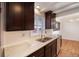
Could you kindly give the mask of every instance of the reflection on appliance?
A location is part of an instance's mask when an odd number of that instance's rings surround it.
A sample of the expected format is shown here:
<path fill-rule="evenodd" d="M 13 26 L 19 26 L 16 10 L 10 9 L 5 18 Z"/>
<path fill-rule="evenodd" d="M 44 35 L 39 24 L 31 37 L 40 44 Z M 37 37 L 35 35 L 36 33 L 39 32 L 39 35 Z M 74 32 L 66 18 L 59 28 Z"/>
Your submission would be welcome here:
<path fill-rule="evenodd" d="M 53 26 L 52 27 L 54 31 L 56 31 L 60 30 L 60 22 L 55 21 L 54 23 L 53 21 Z"/>

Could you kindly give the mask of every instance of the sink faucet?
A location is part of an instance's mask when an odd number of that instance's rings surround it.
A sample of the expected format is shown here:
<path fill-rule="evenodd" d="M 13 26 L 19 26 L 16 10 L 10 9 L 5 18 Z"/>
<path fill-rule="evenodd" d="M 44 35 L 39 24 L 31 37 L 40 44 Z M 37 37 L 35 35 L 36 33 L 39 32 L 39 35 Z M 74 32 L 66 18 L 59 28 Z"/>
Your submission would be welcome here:
<path fill-rule="evenodd" d="M 41 33 L 40 31 L 41 35 L 41 36 L 42 41 L 45 36 L 43 33 L 43 29 L 41 27 L 40 29 Z"/>
<path fill-rule="evenodd" d="M 47 33 L 46 30 L 44 34 L 43 35 L 43 30 L 41 28 L 41 39 L 43 40 L 44 37 L 45 39 L 45 34 Z"/>

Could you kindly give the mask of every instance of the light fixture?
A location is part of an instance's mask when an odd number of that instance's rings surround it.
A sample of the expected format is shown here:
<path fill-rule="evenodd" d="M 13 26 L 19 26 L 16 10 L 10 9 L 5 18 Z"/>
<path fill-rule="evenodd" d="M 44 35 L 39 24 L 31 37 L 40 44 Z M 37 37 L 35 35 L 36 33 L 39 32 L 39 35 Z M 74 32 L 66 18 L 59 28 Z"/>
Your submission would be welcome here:
<path fill-rule="evenodd" d="M 40 6 L 38 5 L 35 7 L 38 9 L 40 9 Z"/>
<path fill-rule="evenodd" d="M 68 21 L 73 22 L 75 21 L 71 19 L 71 20 Z"/>
<path fill-rule="evenodd" d="M 40 8 L 40 6 L 38 4 L 35 8 L 35 14 L 40 15 L 41 15 Z"/>

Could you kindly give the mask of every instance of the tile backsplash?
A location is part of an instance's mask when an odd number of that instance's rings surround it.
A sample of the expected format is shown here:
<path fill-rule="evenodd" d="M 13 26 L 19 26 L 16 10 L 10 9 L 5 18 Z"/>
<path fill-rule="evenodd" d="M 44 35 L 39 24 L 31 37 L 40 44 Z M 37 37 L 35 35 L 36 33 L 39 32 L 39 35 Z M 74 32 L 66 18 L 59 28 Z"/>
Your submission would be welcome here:
<path fill-rule="evenodd" d="M 53 29 L 47 29 L 46 31 L 45 29 L 45 34 L 47 37 L 51 37 L 52 35 Z"/>
<path fill-rule="evenodd" d="M 46 34 L 45 31 L 45 29 L 42 33 L 38 32 L 39 33 L 34 32 L 34 30 L 30 31 L 18 31 L 8 32 L 4 32 L 4 36 L 3 45 L 5 45 L 19 42 L 27 40 L 35 40 L 41 38 L 41 35 L 51 36 L 52 34 L 51 30 L 52 32 L 51 28 L 50 30 L 46 30 Z"/>
<path fill-rule="evenodd" d="M 4 36 L 3 39 L 4 37 L 3 44 L 4 45 L 15 43 L 20 42 L 24 40 L 28 40 L 31 39 L 30 31 L 15 31 L 11 32 L 4 32 Z"/>

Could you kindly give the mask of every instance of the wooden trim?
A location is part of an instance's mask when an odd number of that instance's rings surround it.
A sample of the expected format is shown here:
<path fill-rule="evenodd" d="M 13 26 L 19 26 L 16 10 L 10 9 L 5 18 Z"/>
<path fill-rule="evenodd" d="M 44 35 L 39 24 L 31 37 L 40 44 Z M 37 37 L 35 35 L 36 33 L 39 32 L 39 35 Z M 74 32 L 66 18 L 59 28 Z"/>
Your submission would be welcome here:
<path fill-rule="evenodd" d="M 74 41 L 79 42 L 79 40 L 75 39 L 68 39 L 62 38 L 62 43 L 63 41 L 63 40 L 72 41 Z"/>

